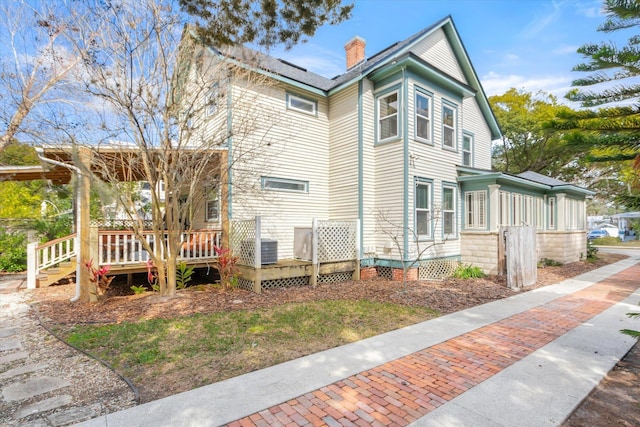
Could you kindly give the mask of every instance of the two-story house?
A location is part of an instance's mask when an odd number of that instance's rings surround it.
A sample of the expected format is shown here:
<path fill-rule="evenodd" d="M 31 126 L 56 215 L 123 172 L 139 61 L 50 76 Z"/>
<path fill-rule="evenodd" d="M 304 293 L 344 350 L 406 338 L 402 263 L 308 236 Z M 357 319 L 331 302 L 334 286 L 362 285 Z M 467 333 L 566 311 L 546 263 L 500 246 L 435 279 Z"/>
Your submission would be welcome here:
<path fill-rule="evenodd" d="M 360 219 L 361 266 L 388 274 L 402 266 L 401 259 L 454 260 L 477 265 L 490 274 L 498 272 L 499 227 L 529 225 L 537 227 L 537 257 L 567 262 L 579 259 L 587 249 L 584 228 L 585 197 L 591 193 L 576 186 L 531 173 L 516 176 L 491 171 L 491 143 L 502 136 L 480 82 L 450 16 L 371 56 L 365 56 L 365 40 L 356 36 L 345 44 L 346 72 L 330 80 L 288 62 L 241 47 L 217 49 L 208 45 L 196 54 L 198 61 L 228 63 L 263 77 L 268 84 L 248 84 L 246 77 L 212 78 L 209 84 L 217 99 L 210 125 L 228 129 L 229 191 L 215 193 L 209 204 L 222 207 L 222 215 L 214 217 L 244 218 L 261 215 L 263 234 L 278 241 L 279 258 L 293 257 L 293 227 L 309 225 L 312 219 Z M 240 131 L 230 131 L 252 111 L 257 117 L 268 110 L 269 117 L 261 119 L 269 130 L 239 139 Z M 195 227 L 211 226 L 210 216 L 205 212 Z"/>

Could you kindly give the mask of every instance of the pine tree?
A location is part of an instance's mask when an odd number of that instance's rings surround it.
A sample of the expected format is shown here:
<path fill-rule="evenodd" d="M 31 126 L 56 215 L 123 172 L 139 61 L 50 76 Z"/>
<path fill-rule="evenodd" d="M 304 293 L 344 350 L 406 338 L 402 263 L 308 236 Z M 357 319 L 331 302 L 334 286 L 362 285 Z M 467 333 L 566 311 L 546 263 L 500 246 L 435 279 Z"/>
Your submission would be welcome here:
<path fill-rule="evenodd" d="M 619 47 L 612 42 L 590 43 L 582 45 L 577 51 L 586 57 L 586 62 L 576 65 L 572 70 L 590 73 L 587 77 L 574 80 L 571 84 L 574 88 L 565 96 L 568 100 L 580 103 L 585 110 L 575 112 L 569 111 L 551 124 L 554 128 L 563 132 L 567 141 L 577 149 L 589 151 L 588 159 L 595 162 L 628 162 L 627 168 L 635 169 L 627 181 L 632 191 L 619 197 L 619 202 L 623 202 L 627 208 L 640 208 L 638 173 L 640 165 L 640 86 L 637 81 L 640 74 L 640 35 L 630 36 L 625 46 Z M 633 0 L 605 0 L 603 6 L 607 19 L 597 30 L 606 33 L 634 28 L 640 26 L 640 2 Z M 595 111 L 593 107 L 601 107 Z"/>

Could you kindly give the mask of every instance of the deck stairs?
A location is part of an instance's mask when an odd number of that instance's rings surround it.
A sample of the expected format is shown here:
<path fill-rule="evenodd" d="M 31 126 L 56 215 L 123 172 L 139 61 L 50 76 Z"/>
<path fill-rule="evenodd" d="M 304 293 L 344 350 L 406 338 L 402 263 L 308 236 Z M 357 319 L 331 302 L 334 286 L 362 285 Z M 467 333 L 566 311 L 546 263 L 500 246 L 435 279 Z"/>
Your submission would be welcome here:
<path fill-rule="evenodd" d="M 62 262 L 57 265 L 46 269 L 40 272 L 36 277 L 36 288 L 46 287 L 57 282 L 66 277 L 76 273 L 76 266 L 77 264 L 75 258 L 64 262 Z"/>

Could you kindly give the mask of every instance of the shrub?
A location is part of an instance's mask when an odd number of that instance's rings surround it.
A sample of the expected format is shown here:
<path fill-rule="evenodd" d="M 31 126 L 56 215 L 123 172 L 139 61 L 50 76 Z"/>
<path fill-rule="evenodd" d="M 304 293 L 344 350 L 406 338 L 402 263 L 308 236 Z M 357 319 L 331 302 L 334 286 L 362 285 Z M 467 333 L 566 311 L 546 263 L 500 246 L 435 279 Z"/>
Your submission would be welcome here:
<path fill-rule="evenodd" d="M 482 278 L 486 276 L 484 272 L 480 268 L 476 266 L 466 265 L 461 265 L 456 268 L 452 276 L 456 278 L 463 279 Z"/>
<path fill-rule="evenodd" d="M 586 257 L 588 261 L 595 261 L 597 258 L 598 248 L 596 248 L 591 240 L 587 240 L 587 255 Z"/>
<path fill-rule="evenodd" d="M 181 289 L 185 289 L 188 282 L 191 281 L 191 277 L 194 271 L 194 267 L 187 267 L 186 262 L 180 262 L 177 264 L 176 277 L 176 288 L 180 290 Z"/>
<path fill-rule="evenodd" d="M 145 293 L 147 289 L 146 288 L 144 285 L 137 286 L 133 285 L 130 287 L 136 295 Z"/>
<path fill-rule="evenodd" d="M 542 258 L 540 261 L 539 265 L 543 267 L 549 267 L 560 266 L 563 264 L 559 262 L 552 259 L 546 258 Z"/>
<path fill-rule="evenodd" d="M 220 279 L 220 283 L 225 290 L 231 289 L 237 286 L 238 265 L 237 267 L 238 257 L 233 255 L 229 249 L 215 246 L 214 249 L 218 257 L 218 263 Z"/>
<path fill-rule="evenodd" d="M 16 232 L 8 232 L 0 229 L 0 271 L 13 272 L 25 271 L 27 266 L 26 235 L 24 233 Z"/>

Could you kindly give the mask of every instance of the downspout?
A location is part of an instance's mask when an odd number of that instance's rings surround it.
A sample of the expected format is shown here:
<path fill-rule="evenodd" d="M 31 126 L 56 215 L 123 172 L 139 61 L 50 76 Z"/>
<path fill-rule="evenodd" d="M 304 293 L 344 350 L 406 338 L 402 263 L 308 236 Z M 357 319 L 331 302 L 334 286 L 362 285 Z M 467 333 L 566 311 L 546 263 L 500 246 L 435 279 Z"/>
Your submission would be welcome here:
<path fill-rule="evenodd" d="M 48 163 L 57 166 L 63 167 L 75 171 L 77 175 L 79 180 L 82 175 L 81 171 L 78 167 L 44 157 L 41 149 L 36 148 L 37 155 L 42 162 Z M 76 275 L 75 294 L 70 300 L 70 302 L 77 302 L 80 297 L 80 282 L 79 278 L 81 273 L 82 263 L 80 262 L 76 262 Z M 79 232 L 81 225 L 81 216 L 79 212 L 76 216 L 76 231 Z M 80 197 L 80 193 L 78 192 L 76 201 L 78 209 L 80 208 L 81 204 Z M 76 235 L 76 239 L 78 239 L 78 235 Z"/>
<path fill-rule="evenodd" d="M 409 257 L 409 232 L 410 228 L 409 221 L 409 149 L 408 122 L 408 77 L 405 73 L 405 68 L 403 65 L 402 70 L 402 120 L 401 127 L 402 125 L 403 143 L 403 205 L 404 209 L 403 216 L 403 244 L 402 265 L 404 271 L 405 263 Z"/>

